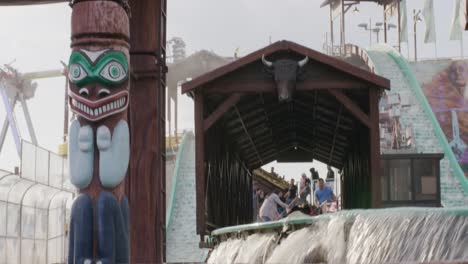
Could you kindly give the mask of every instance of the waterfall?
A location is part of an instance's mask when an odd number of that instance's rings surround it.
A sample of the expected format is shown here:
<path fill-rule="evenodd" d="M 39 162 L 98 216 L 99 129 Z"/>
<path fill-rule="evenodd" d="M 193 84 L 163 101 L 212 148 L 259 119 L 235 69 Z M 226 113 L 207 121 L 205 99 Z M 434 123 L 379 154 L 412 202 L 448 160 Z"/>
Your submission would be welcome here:
<path fill-rule="evenodd" d="M 285 226 L 279 231 L 275 229 L 260 229 L 256 232 L 249 230 L 250 235 L 244 232 L 237 232 L 236 237 L 232 237 L 222 242 L 213 250 L 207 263 L 343 263 L 399 263 L 403 262 L 420 263 L 425 262 L 468 261 L 468 210 L 464 209 L 455 210 L 410 208 L 399 208 L 397 209 L 365 210 L 352 210 L 310 218 L 304 215 L 304 219 L 309 219 L 308 223 L 297 228 L 293 225 Z"/>

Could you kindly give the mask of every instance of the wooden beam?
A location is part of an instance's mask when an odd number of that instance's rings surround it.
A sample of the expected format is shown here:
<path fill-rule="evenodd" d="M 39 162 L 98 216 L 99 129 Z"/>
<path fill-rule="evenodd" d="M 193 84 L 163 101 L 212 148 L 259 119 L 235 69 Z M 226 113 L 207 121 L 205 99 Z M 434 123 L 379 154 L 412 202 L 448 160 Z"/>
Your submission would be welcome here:
<path fill-rule="evenodd" d="M 377 208 L 381 207 L 381 194 L 380 167 L 380 148 L 379 125 L 379 108 L 378 110 L 379 95 L 378 90 L 370 89 L 369 93 L 370 125 L 370 147 L 370 167 L 371 187 L 372 207 Z"/>
<path fill-rule="evenodd" d="M 368 87 L 368 84 L 362 81 L 341 79 L 343 80 L 335 79 L 325 79 L 321 80 L 306 80 L 302 82 L 298 82 L 296 85 L 296 91 L 312 91 L 319 90 L 340 89 L 364 89 Z"/>
<path fill-rule="evenodd" d="M 362 111 L 358 105 L 357 105 L 342 92 L 337 90 L 333 90 L 331 89 L 327 91 L 331 94 L 358 119 L 369 128 L 371 127 L 371 122 L 369 116 Z M 375 90 L 370 88 L 370 92 Z"/>
<path fill-rule="evenodd" d="M 339 111 L 338 115 L 334 132 L 332 143 L 332 147 L 330 152 L 329 163 L 332 160 L 334 148 L 335 148 L 335 143 L 338 130 L 340 122 L 343 106 L 342 104 L 339 109 Z"/>
<path fill-rule="evenodd" d="M 196 92 L 194 100 L 195 100 L 195 114 L 194 118 L 195 122 L 195 159 L 196 181 L 196 231 L 200 236 L 205 235 L 206 226 L 205 224 L 206 220 L 205 217 L 205 177 L 204 144 L 204 120 L 203 116 L 204 106 L 204 95 L 200 92 Z"/>
<path fill-rule="evenodd" d="M 274 93 L 276 88 L 274 82 L 270 80 L 261 80 L 245 81 L 233 80 L 235 81 L 218 82 L 213 84 L 205 85 L 203 89 L 205 93 L 220 93 L 218 94 L 231 93 Z"/>
<path fill-rule="evenodd" d="M 218 106 L 216 110 L 215 110 L 205 119 L 203 123 L 204 131 L 207 131 L 219 118 L 233 106 L 237 104 L 241 98 L 241 94 L 236 93 L 234 94 L 233 94 L 224 101 Z"/>
<path fill-rule="evenodd" d="M 231 93 L 276 93 L 276 84 L 271 80 L 234 80 L 232 81 L 216 82 L 212 84 L 208 84 L 203 87 L 204 93 L 218 93 L 222 94 Z M 324 79 L 320 80 L 307 80 L 296 83 L 296 91 L 309 91 L 335 89 L 364 89 L 368 87 L 368 84 L 362 81 L 350 80 L 342 79 L 344 80 L 330 79 Z"/>

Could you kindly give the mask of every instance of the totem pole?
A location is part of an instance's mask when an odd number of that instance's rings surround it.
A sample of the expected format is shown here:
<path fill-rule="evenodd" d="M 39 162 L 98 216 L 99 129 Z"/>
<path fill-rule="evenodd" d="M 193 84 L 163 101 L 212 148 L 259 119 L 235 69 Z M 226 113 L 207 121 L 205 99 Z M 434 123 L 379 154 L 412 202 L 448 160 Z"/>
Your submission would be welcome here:
<path fill-rule="evenodd" d="M 130 155 L 129 134 L 127 119 L 127 109 L 129 101 L 129 7 L 126 0 L 75 0 L 70 3 L 72 10 L 72 51 L 69 62 L 69 103 L 72 111 L 77 115 L 77 119 L 72 122 L 69 131 L 69 165 L 71 182 L 79 189 L 80 194 L 74 202 L 71 217 L 68 263 L 87 264 L 101 264 L 129 263 L 129 208 L 128 201 L 124 193 L 124 179 L 127 173 Z"/>

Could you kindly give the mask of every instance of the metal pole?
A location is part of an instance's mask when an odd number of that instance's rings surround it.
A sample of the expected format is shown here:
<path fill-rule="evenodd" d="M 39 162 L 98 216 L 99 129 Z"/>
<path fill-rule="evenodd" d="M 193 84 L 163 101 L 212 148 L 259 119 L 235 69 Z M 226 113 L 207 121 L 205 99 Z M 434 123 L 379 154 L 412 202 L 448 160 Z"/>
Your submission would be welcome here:
<path fill-rule="evenodd" d="M 413 9 L 413 15 L 414 31 L 414 52 L 415 62 L 417 62 L 417 18 L 416 11 L 417 10 Z"/>
<path fill-rule="evenodd" d="M 333 24 L 332 7 L 330 3 L 330 34 L 331 44 L 331 48 L 332 54 L 330 55 L 333 55 L 334 45 L 334 31 Z"/>
<path fill-rule="evenodd" d="M 344 0 L 341 0 L 341 45 L 340 52 L 341 54 L 343 50 L 344 52 L 345 40 L 345 17 L 344 4 Z"/>
<path fill-rule="evenodd" d="M 21 138 L 14 115 L 14 113 L 10 104 L 8 96 L 4 87 L 2 83 L 0 83 L 0 93 L 2 97 L 9 122 L 9 124 L 11 127 L 14 140 L 19 157 L 21 157 L 21 152 L 22 154 L 21 147 Z"/>
<path fill-rule="evenodd" d="M 386 8 L 386 4 L 384 4 L 384 43 L 387 43 L 387 19 Z"/>
<path fill-rule="evenodd" d="M 172 126 L 171 122 L 172 118 L 171 116 L 172 116 L 171 106 L 172 108 L 171 101 L 171 97 L 169 93 L 166 95 L 167 101 L 167 110 L 166 114 L 168 129 L 167 128 L 168 136 L 167 134 L 168 139 L 167 139 L 169 143 L 169 147 L 172 147 L 171 140 L 171 130 Z"/>
<path fill-rule="evenodd" d="M 401 17 L 400 4 L 400 0 L 398 0 L 397 10 L 398 12 L 398 50 L 401 54 Z"/>
<path fill-rule="evenodd" d="M 369 30 L 370 40 L 370 44 L 369 44 L 371 48 L 372 44 L 372 23 L 370 18 L 369 20 Z"/>
<path fill-rule="evenodd" d="M 28 129 L 33 145 L 37 146 L 38 144 L 36 136 L 32 122 L 27 104 L 24 98 L 24 96 L 20 91 L 19 96 L 19 97 L 23 110 L 24 114 Z"/>
<path fill-rule="evenodd" d="M 180 143 L 178 141 L 178 89 L 174 98 L 174 132 L 176 144 Z"/>
<path fill-rule="evenodd" d="M 0 153 L 1 153 L 6 136 L 9 126 L 9 121 L 8 117 L 6 117 L 3 124 L 0 136 Z M 11 106 L 13 112 L 17 101 L 17 96 L 15 94 L 13 101 L 11 102 Z"/>
<path fill-rule="evenodd" d="M 461 54 L 461 58 L 464 58 L 464 45 L 463 32 L 461 33 L 460 46 Z"/>
<path fill-rule="evenodd" d="M 63 141 L 65 142 L 67 141 L 68 133 L 68 125 L 69 115 L 68 96 L 68 87 L 69 83 L 68 82 L 68 78 L 66 74 L 65 77 L 66 76 L 65 80 L 66 80 L 65 87 L 65 91 L 64 110 L 64 128 Z"/>

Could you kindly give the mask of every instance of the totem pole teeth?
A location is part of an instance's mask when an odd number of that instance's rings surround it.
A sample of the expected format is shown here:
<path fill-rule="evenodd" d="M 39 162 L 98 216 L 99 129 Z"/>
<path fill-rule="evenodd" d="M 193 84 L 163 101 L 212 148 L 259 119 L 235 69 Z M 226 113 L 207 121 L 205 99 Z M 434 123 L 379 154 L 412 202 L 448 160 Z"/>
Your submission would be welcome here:
<path fill-rule="evenodd" d="M 73 111 L 78 114 L 89 120 L 94 121 L 98 120 L 111 115 L 115 114 L 124 110 L 128 107 L 128 93 L 123 93 L 117 94 L 112 97 L 93 101 L 83 98 L 75 94 L 71 93 L 70 96 L 71 100 L 70 104 Z"/>

